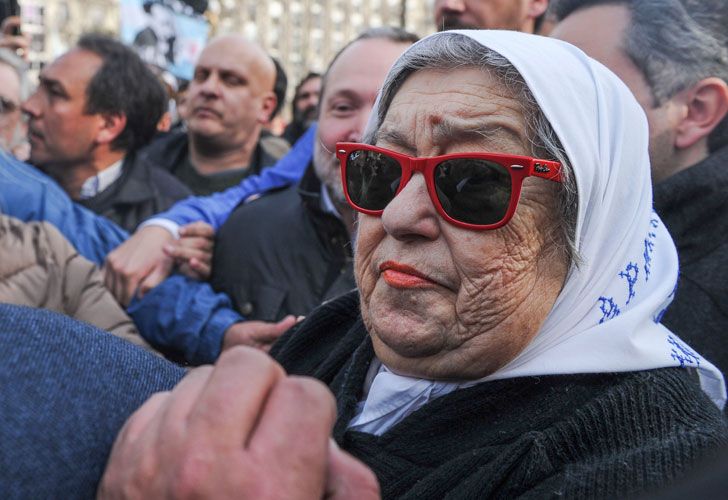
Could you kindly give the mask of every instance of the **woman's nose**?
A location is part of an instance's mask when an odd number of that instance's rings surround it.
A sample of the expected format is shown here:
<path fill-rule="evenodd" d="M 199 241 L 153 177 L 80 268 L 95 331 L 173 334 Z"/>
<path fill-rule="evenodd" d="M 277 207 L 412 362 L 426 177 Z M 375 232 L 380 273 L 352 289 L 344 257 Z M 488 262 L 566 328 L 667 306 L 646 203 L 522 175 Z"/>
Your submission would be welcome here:
<path fill-rule="evenodd" d="M 382 214 L 382 223 L 387 233 L 398 239 L 420 239 L 434 240 L 439 236 L 441 220 L 429 196 L 425 180 L 421 173 L 415 173 L 405 186 L 385 208 Z"/>

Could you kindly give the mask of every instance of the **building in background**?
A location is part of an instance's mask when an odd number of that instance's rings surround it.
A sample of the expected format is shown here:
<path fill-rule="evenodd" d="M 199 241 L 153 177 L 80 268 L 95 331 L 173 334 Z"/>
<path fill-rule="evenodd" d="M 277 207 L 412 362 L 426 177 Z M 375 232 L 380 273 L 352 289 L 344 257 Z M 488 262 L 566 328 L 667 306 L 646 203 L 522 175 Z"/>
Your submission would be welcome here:
<path fill-rule="evenodd" d="M 209 0 L 207 17 L 211 25 L 211 34 L 242 33 L 257 41 L 273 56 L 281 62 L 287 73 L 289 81 L 289 100 L 296 83 L 311 70 L 321 72 L 333 56 L 344 44 L 366 28 L 386 25 L 399 26 L 423 36 L 434 31 L 431 0 Z M 101 31 L 119 35 L 121 25 L 119 0 L 19 0 L 24 23 L 23 28 L 33 38 L 30 62 L 35 74 L 45 62 L 51 61 L 71 47 L 82 33 L 89 31 Z"/>

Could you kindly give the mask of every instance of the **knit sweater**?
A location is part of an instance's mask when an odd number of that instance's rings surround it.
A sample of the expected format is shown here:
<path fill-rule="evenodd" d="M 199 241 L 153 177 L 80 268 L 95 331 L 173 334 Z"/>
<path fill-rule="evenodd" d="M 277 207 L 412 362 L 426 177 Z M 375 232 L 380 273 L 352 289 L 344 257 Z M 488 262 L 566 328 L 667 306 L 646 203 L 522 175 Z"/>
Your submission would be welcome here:
<path fill-rule="evenodd" d="M 624 373 L 583 374 L 519 378 L 483 383 L 445 395 L 426 404 L 380 436 L 347 430 L 361 395 L 367 370 L 375 353 L 359 314 L 358 296 L 353 292 L 324 305 L 276 344 L 272 353 L 289 373 L 314 376 L 327 383 L 336 396 L 339 411 L 333 434 L 340 446 L 373 468 L 379 480 L 384 498 L 438 499 L 443 498 L 510 498 L 517 497 L 616 498 L 658 488 L 685 474 L 696 462 L 727 441 L 726 425 L 720 412 L 701 391 L 695 374 L 687 370 L 674 368 Z"/>

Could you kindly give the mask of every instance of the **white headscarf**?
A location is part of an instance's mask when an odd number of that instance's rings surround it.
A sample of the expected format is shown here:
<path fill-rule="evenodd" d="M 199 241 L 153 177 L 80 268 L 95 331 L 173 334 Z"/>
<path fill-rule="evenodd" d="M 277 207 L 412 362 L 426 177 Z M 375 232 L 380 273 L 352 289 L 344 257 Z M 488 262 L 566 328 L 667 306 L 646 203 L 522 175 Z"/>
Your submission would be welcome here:
<path fill-rule="evenodd" d="M 476 31 L 456 31 L 503 55 L 519 71 L 564 146 L 575 176 L 578 192 L 577 249 L 584 263 L 572 269 L 554 306 L 534 340 L 511 362 L 484 379 L 460 384 L 431 382 L 424 387 L 421 380 L 398 376 L 381 366 L 371 384 L 366 401 L 350 426 L 367 432 L 380 433 L 436 395 L 484 381 L 536 375 L 637 371 L 668 367 L 695 367 L 698 371 L 702 388 L 721 409 L 725 405 L 726 391 L 721 372 L 658 322 L 674 294 L 678 276 L 678 262 L 676 248 L 663 223 L 652 209 L 652 192 L 648 152 L 648 131 L 645 115 L 627 87 L 606 68 L 571 45 L 557 40 L 510 31 L 480 30 Z M 369 127 L 375 126 L 377 109 L 375 105 Z M 448 35 L 440 32 L 431 37 Z M 388 413 L 383 408 L 395 408 Z"/>

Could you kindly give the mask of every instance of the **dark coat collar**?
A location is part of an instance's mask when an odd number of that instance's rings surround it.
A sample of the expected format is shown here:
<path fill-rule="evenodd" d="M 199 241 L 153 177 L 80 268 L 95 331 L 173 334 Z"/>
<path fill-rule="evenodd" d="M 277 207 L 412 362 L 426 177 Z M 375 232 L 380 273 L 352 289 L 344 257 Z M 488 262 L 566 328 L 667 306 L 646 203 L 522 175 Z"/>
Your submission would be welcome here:
<path fill-rule="evenodd" d="M 177 170 L 188 155 L 189 138 L 187 132 L 183 130 L 178 130 L 161 135 L 146 147 L 143 151 L 153 164 L 173 173 Z M 260 137 L 257 143 L 250 160 L 249 167 L 251 172 L 257 173 L 263 168 L 275 164 L 277 159 L 264 148 Z"/>
<path fill-rule="evenodd" d="M 686 263 L 710 253 L 728 237 L 728 165 L 728 145 L 715 152 L 699 163 L 656 184 L 654 188 L 654 207 L 666 225 L 677 245 L 681 263 Z"/>

